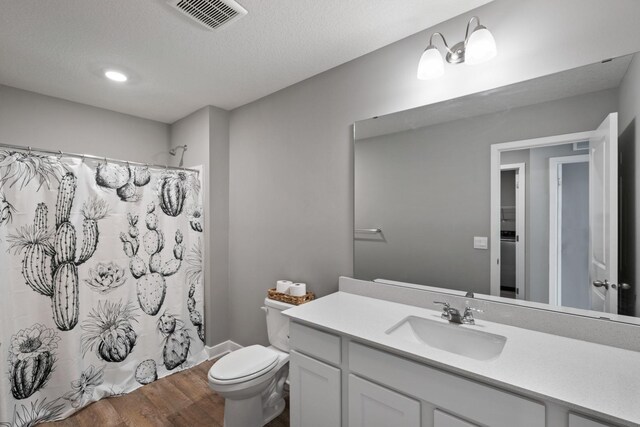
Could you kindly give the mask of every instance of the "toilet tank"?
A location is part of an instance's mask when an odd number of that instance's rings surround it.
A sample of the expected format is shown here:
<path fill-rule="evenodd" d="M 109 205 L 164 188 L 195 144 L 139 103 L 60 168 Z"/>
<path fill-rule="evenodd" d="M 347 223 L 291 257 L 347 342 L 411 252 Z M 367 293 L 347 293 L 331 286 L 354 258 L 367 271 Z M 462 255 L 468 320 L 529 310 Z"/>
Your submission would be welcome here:
<path fill-rule="evenodd" d="M 278 301 L 273 300 L 266 298 L 264 302 L 265 306 L 267 328 L 269 341 L 272 346 L 280 350 L 289 353 L 289 319 L 281 313 L 283 311 L 295 306 L 293 305 Z"/>

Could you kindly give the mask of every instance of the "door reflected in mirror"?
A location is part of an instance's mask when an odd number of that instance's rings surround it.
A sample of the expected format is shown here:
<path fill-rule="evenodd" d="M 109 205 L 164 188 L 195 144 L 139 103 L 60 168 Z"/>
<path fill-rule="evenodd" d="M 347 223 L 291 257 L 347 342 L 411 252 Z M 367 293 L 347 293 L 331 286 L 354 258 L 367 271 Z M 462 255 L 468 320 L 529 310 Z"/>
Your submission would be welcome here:
<path fill-rule="evenodd" d="M 508 298 L 515 298 L 548 303 L 554 306 L 563 306 L 618 314 L 618 287 L 598 286 L 598 282 L 617 283 L 618 233 L 618 161 L 617 112 L 613 112 L 593 131 L 551 136 L 492 145 L 492 173 L 491 192 L 493 197 L 492 212 L 492 257 L 497 265 L 492 271 L 492 294 Z"/>
<path fill-rule="evenodd" d="M 486 295 L 569 308 L 635 316 L 640 314 L 640 303 L 636 302 L 635 257 L 636 252 L 635 221 L 635 118 L 640 111 L 640 55 L 630 55 L 478 94 L 355 123 L 354 161 L 355 165 L 355 277 L 368 280 L 385 279 Z"/>

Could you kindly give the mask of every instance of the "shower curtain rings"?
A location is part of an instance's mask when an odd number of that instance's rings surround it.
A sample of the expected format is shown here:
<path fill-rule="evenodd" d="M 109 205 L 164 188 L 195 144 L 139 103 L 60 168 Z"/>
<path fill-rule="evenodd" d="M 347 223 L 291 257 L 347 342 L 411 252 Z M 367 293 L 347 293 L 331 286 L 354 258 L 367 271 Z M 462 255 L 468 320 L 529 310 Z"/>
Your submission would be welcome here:
<path fill-rule="evenodd" d="M 109 165 L 110 162 L 114 164 L 126 164 L 130 167 L 137 165 L 144 165 L 147 169 L 152 168 L 156 169 L 177 170 L 192 172 L 198 175 L 199 171 L 195 169 L 179 166 L 177 167 L 171 166 L 167 163 L 163 164 L 144 163 L 140 162 L 115 159 L 110 159 L 106 156 L 102 157 L 98 155 L 94 155 L 83 153 L 68 152 L 60 150 L 52 150 L 23 145 L 16 145 L 0 143 L 0 147 L 5 149 L 16 150 L 24 156 L 28 157 L 45 155 L 52 159 L 56 158 L 61 161 L 64 158 L 71 158 L 82 159 L 82 163 L 87 163 L 88 159 L 99 164 Z"/>

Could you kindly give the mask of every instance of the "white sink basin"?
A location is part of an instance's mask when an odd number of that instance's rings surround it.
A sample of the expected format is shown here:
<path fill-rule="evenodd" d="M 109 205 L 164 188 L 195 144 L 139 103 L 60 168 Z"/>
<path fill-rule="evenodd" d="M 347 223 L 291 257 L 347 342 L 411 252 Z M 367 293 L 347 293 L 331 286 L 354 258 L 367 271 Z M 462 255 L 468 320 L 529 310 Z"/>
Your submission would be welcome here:
<path fill-rule="evenodd" d="M 386 334 L 416 343 L 428 345 L 428 346 L 474 359 L 484 361 L 497 358 L 501 354 L 507 339 L 507 337 L 478 330 L 478 326 L 452 324 L 430 319 L 413 316 L 409 316 L 401 321 L 386 332 Z"/>

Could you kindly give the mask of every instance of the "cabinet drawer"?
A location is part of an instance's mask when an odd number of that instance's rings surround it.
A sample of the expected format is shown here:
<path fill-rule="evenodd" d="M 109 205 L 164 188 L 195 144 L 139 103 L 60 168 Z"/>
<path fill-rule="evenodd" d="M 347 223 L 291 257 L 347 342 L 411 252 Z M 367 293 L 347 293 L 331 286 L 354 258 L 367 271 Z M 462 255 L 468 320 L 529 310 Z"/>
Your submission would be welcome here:
<path fill-rule="evenodd" d="M 574 414 L 569 414 L 569 427 L 613 427 L 612 425 L 599 422 Z"/>
<path fill-rule="evenodd" d="M 418 399 L 431 403 L 437 407 L 483 425 L 494 427 L 545 427 L 545 408 L 543 404 L 466 379 L 443 371 L 356 343 L 352 342 L 349 345 L 349 367 L 352 372 L 386 385 Z"/>
<path fill-rule="evenodd" d="M 350 374 L 349 379 L 349 408 L 348 413 L 349 427 L 387 427 L 391 426 L 414 427 L 420 427 L 420 402 L 393 391 Z"/>
<path fill-rule="evenodd" d="M 439 410 L 434 410 L 434 427 L 479 427 Z"/>
<path fill-rule="evenodd" d="M 290 347 L 303 353 L 338 366 L 341 361 L 341 352 L 340 337 L 335 335 L 312 328 L 295 322 L 291 322 L 290 327 Z"/>

